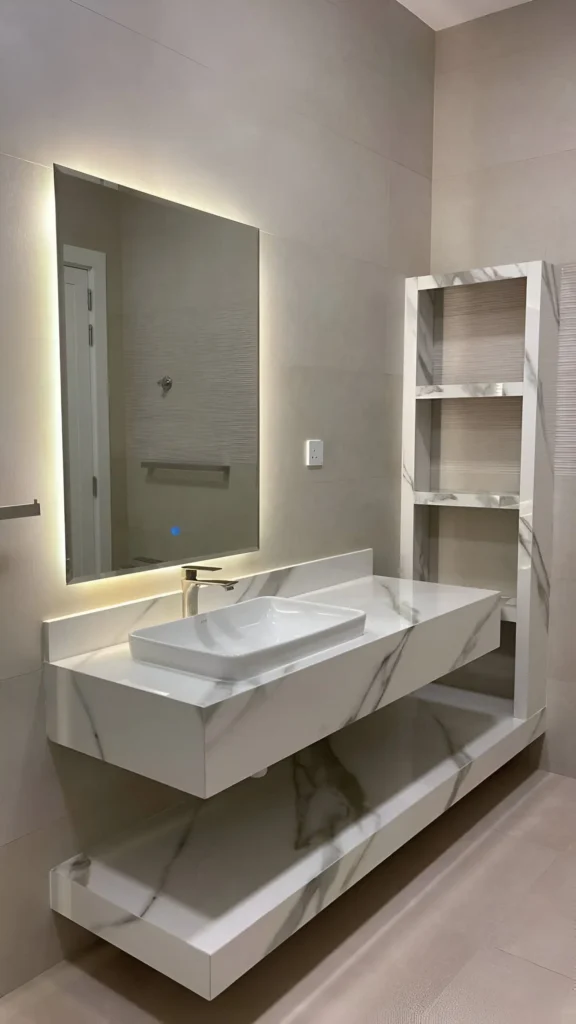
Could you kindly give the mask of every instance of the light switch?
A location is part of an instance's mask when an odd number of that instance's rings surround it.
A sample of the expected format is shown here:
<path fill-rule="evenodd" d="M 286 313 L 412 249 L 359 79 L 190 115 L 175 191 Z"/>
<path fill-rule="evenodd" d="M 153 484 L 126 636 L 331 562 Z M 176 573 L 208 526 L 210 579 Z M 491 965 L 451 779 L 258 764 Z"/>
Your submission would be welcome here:
<path fill-rule="evenodd" d="M 322 440 L 307 440 L 305 447 L 305 463 L 307 467 L 321 467 L 323 464 L 324 444 Z"/>

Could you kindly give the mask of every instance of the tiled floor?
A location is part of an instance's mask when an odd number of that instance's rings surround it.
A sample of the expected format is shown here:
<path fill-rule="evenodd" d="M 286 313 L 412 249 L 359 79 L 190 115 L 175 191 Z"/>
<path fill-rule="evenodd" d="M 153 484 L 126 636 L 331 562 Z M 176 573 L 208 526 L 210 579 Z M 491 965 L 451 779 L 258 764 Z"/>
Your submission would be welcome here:
<path fill-rule="evenodd" d="M 520 759 L 492 778 L 313 921 L 211 1005 L 135 961 L 107 946 L 98 946 L 78 964 L 63 963 L 0 1001 L 0 1024 L 298 1024 L 572 1024 L 576 1024 L 576 780 L 542 772 L 530 773 L 525 759 Z"/>

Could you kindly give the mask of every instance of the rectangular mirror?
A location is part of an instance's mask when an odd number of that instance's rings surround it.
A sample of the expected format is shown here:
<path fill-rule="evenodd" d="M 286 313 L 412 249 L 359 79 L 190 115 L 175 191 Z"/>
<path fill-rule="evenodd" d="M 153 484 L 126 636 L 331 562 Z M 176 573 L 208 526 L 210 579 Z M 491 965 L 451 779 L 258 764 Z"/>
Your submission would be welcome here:
<path fill-rule="evenodd" d="M 256 549 L 258 545 L 259 472 L 258 352 L 259 346 L 259 230 L 64 168 L 55 167 L 61 346 L 67 581 L 74 582 Z"/>

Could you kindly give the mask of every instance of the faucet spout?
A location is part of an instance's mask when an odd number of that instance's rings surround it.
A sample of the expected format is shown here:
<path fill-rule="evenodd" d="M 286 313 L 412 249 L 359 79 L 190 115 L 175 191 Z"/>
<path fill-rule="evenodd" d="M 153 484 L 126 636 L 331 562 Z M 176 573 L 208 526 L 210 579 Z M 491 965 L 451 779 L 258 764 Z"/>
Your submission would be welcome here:
<path fill-rule="evenodd" d="M 209 579 L 198 579 L 198 571 L 213 572 L 221 571 L 220 567 L 194 566 L 187 565 L 182 567 L 182 617 L 189 617 L 198 614 L 198 594 L 200 586 L 212 585 L 219 586 L 228 591 L 232 591 L 238 580 Z"/>

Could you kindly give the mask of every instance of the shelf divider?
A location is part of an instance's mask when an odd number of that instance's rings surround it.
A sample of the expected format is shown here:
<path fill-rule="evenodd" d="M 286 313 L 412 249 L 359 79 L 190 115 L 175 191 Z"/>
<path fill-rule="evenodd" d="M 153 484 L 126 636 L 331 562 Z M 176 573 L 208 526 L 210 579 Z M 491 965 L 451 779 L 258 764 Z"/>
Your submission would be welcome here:
<path fill-rule="evenodd" d="M 520 498 L 519 493 L 508 493 L 504 494 L 498 493 L 476 492 L 426 491 L 414 491 L 414 503 L 418 505 L 426 505 L 471 508 L 483 508 L 503 510 L 518 510 Z"/>
<path fill-rule="evenodd" d="M 524 391 L 523 382 L 502 382 L 498 383 L 469 383 L 421 385 L 416 387 L 416 400 L 444 399 L 522 397 Z"/>

